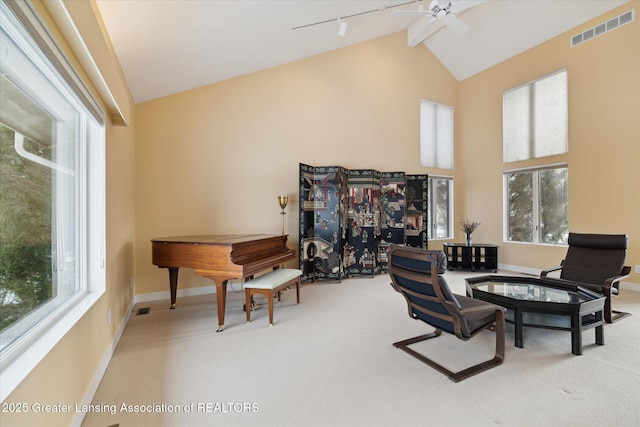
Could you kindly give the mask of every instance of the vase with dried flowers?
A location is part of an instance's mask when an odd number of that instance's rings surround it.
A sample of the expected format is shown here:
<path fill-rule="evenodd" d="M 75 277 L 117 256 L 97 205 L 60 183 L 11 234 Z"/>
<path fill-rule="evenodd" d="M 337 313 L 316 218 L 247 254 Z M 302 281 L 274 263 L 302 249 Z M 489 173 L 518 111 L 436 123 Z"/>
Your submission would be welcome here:
<path fill-rule="evenodd" d="M 470 246 L 472 243 L 471 235 L 480 224 L 481 223 L 477 222 L 469 221 L 468 219 L 462 218 L 458 225 L 458 228 L 464 232 L 465 232 L 466 236 L 466 244 Z"/>

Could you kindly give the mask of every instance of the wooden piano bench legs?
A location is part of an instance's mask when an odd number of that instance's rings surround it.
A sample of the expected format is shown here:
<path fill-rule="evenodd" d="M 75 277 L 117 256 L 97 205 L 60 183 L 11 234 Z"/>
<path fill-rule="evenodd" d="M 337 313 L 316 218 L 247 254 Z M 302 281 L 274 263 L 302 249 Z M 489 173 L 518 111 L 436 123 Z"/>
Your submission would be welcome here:
<path fill-rule="evenodd" d="M 273 324 L 273 302 L 274 296 L 277 292 L 279 302 L 281 298 L 280 292 L 287 287 L 295 284 L 296 290 L 297 303 L 300 303 L 300 278 L 302 271 L 295 269 L 277 269 L 264 275 L 249 280 L 244 283 L 245 295 L 245 301 L 251 301 L 251 297 L 256 294 L 261 294 L 266 296 L 268 301 L 269 321 L 271 327 Z M 251 310 L 245 310 L 247 322 L 250 322 L 250 316 Z"/>

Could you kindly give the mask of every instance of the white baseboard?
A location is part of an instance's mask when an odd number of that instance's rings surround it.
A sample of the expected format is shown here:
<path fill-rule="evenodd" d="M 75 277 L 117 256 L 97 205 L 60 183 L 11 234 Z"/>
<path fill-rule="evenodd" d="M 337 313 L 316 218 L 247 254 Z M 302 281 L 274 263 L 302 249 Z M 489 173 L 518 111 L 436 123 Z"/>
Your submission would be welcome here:
<path fill-rule="evenodd" d="M 629 282 L 624 282 L 624 281 L 620 283 L 620 286 L 623 290 L 628 291 L 626 290 L 631 291 L 640 292 L 640 284 Z"/>
<path fill-rule="evenodd" d="M 177 290 L 177 298 L 184 297 L 197 296 L 216 293 L 216 288 L 214 284 L 209 286 L 197 287 L 192 288 L 180 289 Z M 170 301 L 170 291 L 165 291 L 156 292 L 134 295 L 134 305 L 138 303 L 165 300 Z M 239 280 L 228 280 L 228 292 L 234 291 L 238 291 L 242 289 L 242 282 Z"/>
<path fill-rule="evenodd" d="M 499 264 L 498 266 L 500 270 L 512 271 L 514 272 L 531 275 L 539 278 L 541 270 L 537 269 L 530 268 L 518 266 L 503 264 Z M 620 287 L 622 290 L 640 292 L 640 284 L 624 281 L 620 282 Z"/>
<path fill-rule="evenodd" d="M 134 304 L 145 302 L 165 300 L 170 301 L 170 291 L 161 291 L 159 292 L 155 292 L 136 295 L 134 299 Z M 183 289 L 178 289 L 177 293 L 177 297 L 197 296 L 202 295 L 208 294 L 215 293 L 215 286 L 206 286 L 202 287 Z"/>
<path fill-rule="evenodd" d="M 128 309 L 113 339 L 97 369 L 95 374 L 82 400 L 81 405 L 90 405 L 96 393 L 100 383 L 109 365 L 118 343 L 124 331 L 132 312 L 134 304 L 132 303 Z M 76 412 L 71 424 L 72 427 L 81 427 L 86 414 L 82 412 Z"/>

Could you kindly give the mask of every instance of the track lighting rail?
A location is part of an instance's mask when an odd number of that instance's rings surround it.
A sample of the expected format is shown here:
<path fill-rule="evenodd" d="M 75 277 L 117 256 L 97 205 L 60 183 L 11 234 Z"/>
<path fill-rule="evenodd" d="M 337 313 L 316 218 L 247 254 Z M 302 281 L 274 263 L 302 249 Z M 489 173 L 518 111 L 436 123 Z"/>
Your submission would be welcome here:
<path fill-rule="evenodd" d="M 337 21 L 358 16 L 386 10 L 407 5 L 412 4 L 419 2 L 419 1 L 414 0 L 403 3 L 390 5 L 391 6 L 383 6 L 377 9 L 365 11 L 348 15 L 338 17 L 317 22 L 296 26 L 291 28 L 291 30 L 301 29 L 308 27 Z"/>

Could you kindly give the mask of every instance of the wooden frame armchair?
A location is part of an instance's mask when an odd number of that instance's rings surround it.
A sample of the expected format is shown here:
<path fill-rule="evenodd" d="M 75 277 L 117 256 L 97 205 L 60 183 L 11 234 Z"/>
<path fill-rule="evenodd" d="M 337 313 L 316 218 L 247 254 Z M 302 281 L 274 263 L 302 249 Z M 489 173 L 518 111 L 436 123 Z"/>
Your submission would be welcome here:
<path fill-rule="evenodd" d="M 457 382 L 501 364 L 504 359 L 505 347 L 505 308 L 468 297 L 453 294 L 442 276 L 446 269 L 446 259 L 442 251 L 427 251 L 423 249 L 391 245 L 388 254 L 389 258 L 388 271 L 392 281 L 391 286 L 405 297 L 410 317 L 424 322 L 435 328 L 434 332 L 392 344 L 449 377 L 452 381 Z M 496 332 L 495 353 L 493 358 L 457 372 L 452 371 L 408 347 L 412 344 L 440 336 L 443 331 L 453 335 L 462 340 L 468 340 L 488 327 Z"/>
<path fill-rule="evenodd" d="M 587 288 L 605 296 L 604 318 L 607 323 L 611 323 L 626 317 L 631 314 L 612 310 L 611 297 L 620 293 L 619 282 L 630 276 L 631 266 L 624 266 L 628 239 L 627 235 L 597 234 L 569 233 L 568 242 L 569 247 L 565 258 L 559 266 L 547 269 L 541 271 L 540 277 L 552 278 L 547 275 L 555 271 L 560 271 L 560 278 L 556 280 L 560 283 L 565 280 L 579 283 L 583 287 Z"/>

